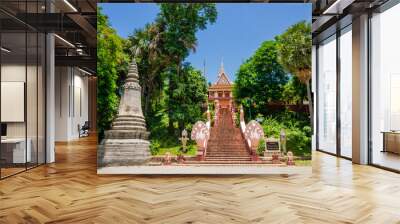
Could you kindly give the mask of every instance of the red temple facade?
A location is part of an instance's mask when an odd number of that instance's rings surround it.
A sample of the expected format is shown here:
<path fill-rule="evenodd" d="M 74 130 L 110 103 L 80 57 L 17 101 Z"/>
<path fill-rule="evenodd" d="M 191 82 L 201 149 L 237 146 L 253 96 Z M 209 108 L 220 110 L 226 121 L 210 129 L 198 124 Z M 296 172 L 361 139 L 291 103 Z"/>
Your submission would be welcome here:
<path fill-rule="evenodd" d="M 233 84 L 232 84 L 224 70 L 223 64 L 221 64 L 221 67 L 219 72 L 217 81 L 208 88 L 208 98 L 209 102 L 213 102 L 214 104 L 220 108 L 226 108 L 233 109 L 232 107 L 234 106 L 232 88 L 233 90 Z"/>

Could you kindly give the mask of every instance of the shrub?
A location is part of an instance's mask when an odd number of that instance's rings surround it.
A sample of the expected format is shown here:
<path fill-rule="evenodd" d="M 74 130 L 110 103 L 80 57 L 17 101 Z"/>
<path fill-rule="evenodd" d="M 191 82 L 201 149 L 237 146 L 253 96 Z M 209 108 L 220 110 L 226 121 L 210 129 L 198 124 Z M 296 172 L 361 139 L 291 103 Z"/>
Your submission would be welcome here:
<path fill-rule="evenodd" d="M 269 137 L 279 138 L 280 132 L 282 128 L 285 128 L 285 126 L 281 123 L 277 121 L 277 120 L 270 117 L 268 118 L 266 118 L 262 124 L 263 129 L 266 136 Z"/>
<path fill-rule="evenodd" d="M 154 155 L 158 154 L 158 153 L 160 149 L 160 144 L 158 140 L 151 140 L 150 145 L 150 150 L 152 155 Z"/>
<path fill-rule="evenodd" d="M 312 131 L 308 119 L 301 114 L 286 111 L 279 113 L 266 117 L 262 124 L 264 132 L 267 137 L 272 137 L 280 139 L 280 133 L 283 128 L 286 133 L 286 146 L 288 151 L 292 151 L 296 156 L 311 156 L 311 137 Z"/>
<path fill-rule="evenodd" d="M 257 148 L 257 153 L 259 156 L 263 156 L 264 154 L 264 152 L 266 148 L 265 144 L 265 140 L 263 138 L 261 139 L 260 140 L 259 144 Z"/>
<path fill-rule="evenodd" d="M 311 138 L 306 135 L 302 130 L 296 128 L 287 130 L 286 134 L 287 138 L 287 149 L 288 151 L 292 151 L 294 155 L 299 156 L 310 156 L 311 154 Z"/>

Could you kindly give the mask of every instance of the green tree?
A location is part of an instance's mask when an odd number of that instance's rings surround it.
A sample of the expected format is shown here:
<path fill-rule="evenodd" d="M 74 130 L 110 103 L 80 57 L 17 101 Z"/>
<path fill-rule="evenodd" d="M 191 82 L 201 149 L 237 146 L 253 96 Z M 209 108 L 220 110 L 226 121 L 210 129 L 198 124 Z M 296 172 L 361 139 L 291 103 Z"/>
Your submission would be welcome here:
<path fill-rule="evenodd" d="M 307 86 L 307 96 L 309 104 L 310 119 L 312 124 L 313 103 L 311 93 L 311 58 L 312 46 L 311 25 L 310 23 L 303 21 L 293 25 L 287 29 L 284 33 L 276 37 L 278 44 L 278 55 L 279 61 L 286 71 L 296 76 L 298 80 Z"/>
<path fill-rule="evenodd" d="M 168 106 L 170 110 L 175 111 L 170 117 L 171 123 L 176 123 L 178 126 L 178 130 L 182 130 L 189 124 L 193 124 L 197 121 L 202 119 L 202 110 L 207 98 L 207 84 L 206 80 L 200 71 L 195 69 L 188 63 L 184 63 L 181 71 L 182 75 L 180 77 L 174 76 L 179 79 L 176 80 L 177 86 L 170 97 L 169 102 L 176 102 Z"/>
<path fill-rule="evenodd" d="M 260 113 L 264 114 L 268 113 L 267 104 L 271 102 L 281 100 L 283 88 L 289 77 L 278 62 L 277 56 L 276 41 L 264 41 L 252 56 L 241 65 L 235 79 L 233 93 L 236 101 L 244 106 L 245 112 L 250 111 L 253 115 Z"/>
<path fill-rule="evenodd" d="M 119 98 L 117 94 L 118 87 L 117 84 L 118 77 L 120 72 L 124 71 L 123 64 L 126 64 L 127 58 L 123 51 L 123 41 L 110 26 L 108 19 L 102 12 L 101 8 L 98 8 L 97 13 L 97 70 L 98 80 L 97 103 L 97 122 L 99 134 L 99 140 L 103 139 L 104 130 L 109 129 L 111 123 L 113 119 L 118 107 Z"/>
<path fill-rule="evenodd" d="M 299 80 L 296 76 L 292 76 L 288 82 L 284 85 L 282 95 L 282 101 L 283 101 L 288 104 L 302 104 L 305 99 L 307 99 L 307 93 L 306 86 L 302 83 Z"/>
<path fill-rule="evenodd" d="M 197 3 L 192 4 L 186 3 L 180 3 L 178 4 L 159 4 L 160 10 L 155 20 L 142 28 L 136 30 L 129 36 L 127 45 L 125 51 L 137 61 L 140 74 L 140 83 L 142 87 L 142 93 L 145 117 L 150 130 L 152 139 L 160 139 L 160 145 L 163 146 L 165 142 L 175 142 L 181 129 L 187 125 L 201 119 L 202 110 L 202 106 L 205 101 L 207 93 L 207 89 L 203 87 L 203 78 L 200 72 L 196 70 L 189 64 L 184 62 L 186 58 L 191 52 L 195 50 L 197 43 L 196 32 L 206 29 L 207 25 L 215 22 L 217 15 L 215 4 Z M 165 141 L 166 137 L 170 138 Z"/>
<path fill-rule="evenodd" d="M 164 55 L 162 53 L 162 41 L 163 25 L 156 23 L 146 24 L 144 28 L 135 30 L 133 34 L 129 36 L 129 47 L 128 45 L 130 55 L 137 60 L 140 71 L 140 82 L 142 89 L 142 95 L 144 98 L 144 113 L 145 117 L 149 113 L 150 101 L 155 97 L 157 97 L 156 93 L 162 85 L 161 73 L 164 68 L 168 66 L 169 59 Z"/>
<path fill-rule="evenodd" d="M 206 29 L 207 25 L 216 22 L 217 14 L 215 4 L 211 3 L 181 3 L 179 4 L 160 4 L 160 12 L 156 19 L 156 23 L 162 24 L 165 29 L 162 35 L 162 38 L 164 42 L 163 50 L 168 58 L 170 59 L 170 70 L 175 72 L 169 72 L 168 83 L 169 88 L 167 93 L 168 95 L 169 103 L 168 114 L 170 118 L 175 116 L 175 111 L 173 105 L 179 104 L 180 102 L 175 101 L 174 93 L 176 88 L 178 88 L 178 81 L 180 80 L 182 63 L 191 51 L 195 51 L 197 43 L 197 39 L 196 35 L 197 31 Z M 170 119 L 169 126 L 170 131 L 173 132 L 173 119 Z"/>

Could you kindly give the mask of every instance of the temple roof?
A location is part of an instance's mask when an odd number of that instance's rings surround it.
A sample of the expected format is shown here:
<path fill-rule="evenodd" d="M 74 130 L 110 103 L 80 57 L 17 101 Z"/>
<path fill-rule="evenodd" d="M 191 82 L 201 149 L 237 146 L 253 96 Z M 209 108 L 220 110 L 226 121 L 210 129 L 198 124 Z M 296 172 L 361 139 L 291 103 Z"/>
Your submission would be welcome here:
<path fill-rule="evenodd" d="M 232 84 L 229 79 L 224 70 L 224 67 L 222 61 L 221 64 L 220 70 L 219 72 L 217 81 L 213 84 L 215 85 L 232 85 Z"/>

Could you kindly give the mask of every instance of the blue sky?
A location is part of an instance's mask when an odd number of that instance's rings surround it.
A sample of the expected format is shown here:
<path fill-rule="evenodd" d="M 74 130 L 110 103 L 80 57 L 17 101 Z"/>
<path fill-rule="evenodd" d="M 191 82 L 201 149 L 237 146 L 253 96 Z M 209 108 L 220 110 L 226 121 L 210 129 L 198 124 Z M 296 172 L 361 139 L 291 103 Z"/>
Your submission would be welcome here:
<path fill-rule="evenodd" d="M 311 21 L 311 4 L 290 4 L 242 3 L 219 3 L 217 6 L 218 16 L 217 21 L 206 29 L 197 33 L 198 41 L 197 50 L 188 57 L 186 61 L 191 62 L 194 67 L 202 71 L 205 63 L 206 76 L 208 81 L 215 82 L 222 59 L 223 61 L 225 70 L 232 82 L 236 73 L 242 62 L 251 56 L 263 41 L 272 39 L 277 35 L 282 33 L 291 25 L 302 20 Z M 159 10 L 157 5 L 153 3 L 101 3 L 100 5 L 103 9 L 103 13 L 107 15 L 113 28 L 115 28 L 118 34 L 125 38 L 132 33 L 135 28 L 140 28 L 154 20 Z"/>

